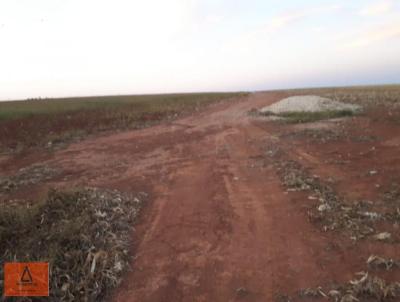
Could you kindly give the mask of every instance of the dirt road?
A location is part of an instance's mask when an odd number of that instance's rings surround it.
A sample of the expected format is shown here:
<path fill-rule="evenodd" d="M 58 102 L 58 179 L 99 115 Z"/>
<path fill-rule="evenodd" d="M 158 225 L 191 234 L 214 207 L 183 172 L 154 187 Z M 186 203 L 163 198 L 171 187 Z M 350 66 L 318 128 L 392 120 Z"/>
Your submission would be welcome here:
<path fill-rule="evenodd" d="M 131 173 L 161 175 L 158 179 L 151 178 L 155 198 L 140 229 L 143 238 L 137 249 L 133 272 L 129 274 L 121 290 L 115 295 L 115 301 L 234 301 L 240 298 L 261 301 L 272 300 L 272 294 L 285 284 L 296 287 L 301 286 L 301 274 L 319 270 L 317 264 L 311 260 L 310 246 L 316 247 L 319 238 L 304 238 L 304 230 L 311 228 L 286 199 L 278 179 L 274 172 L 260 160 L 263 154 L 262 144 L 271 135 L 252 125 L 246 112 L 252 107 L 273 102 L 275 97 L 264 98 L 261 94 L 246 101 L 217 108 L 202 115 L 180 121 L 178 126 L 172 126 L 168 132 L 160 134 L 166 142 L 158 144 L 160 138 L 151 132 L 141 138 L 141 143 L 156 144 L 157 148 L 143 155 L 141 164 Z M 318 278 L 318 273 L 313 277 Z"/>
<path fill-rule="evenodd" d="M 274 166 L 274 159 L 266 156 L 266 145 L 282 144 L 275 133 L 279 126 L 264 127 L 262 122 L 247 114 L 248 110 L 271 104 L 286 95 L 278 93 L 257 93 L 245 98 L 213 105 L 204 111 L 171 123 L 137 131 L 132 131 L 95 138 L 71 145 L 68 149 L 56 153 L 50 162 L 64 168 L 64 179 L 52 184 L 67 186 L 86 185 L 119 189 L 125 191 L 149 191 L 151 199 L 134 234 L 132 271 L 127 273 L 122 284 L 110 299 L 115 302 L 202 301 L 273 301 L 285 293 L 292 293 L 301 288 L 316 286 L 335 280 L 348 281 L 370 254 L 378 250 L 383 251 L 383 247 L 366 243 L 355 247 L 353 243 L 344 242 L 330 233 L 322 232 L 308 221 L 304 201 L 296 202 L 283 186 Z M 300 155 L 322 173 L 329 171 L 330 175 L 343 176 L 342 169 L 324 169 L 320 167 L 324 162 L 313 157 L 299 147 L 294 154 Z M 394 248 L 386 247 L 385 252 L 396 253 Z M 285 145 L 289 152 L 291 145 Z"/>
<path fill-rule="evenodd" d="M 215 105 L 200 114 L 179 120 L 171 124 L 94 139 L 74 145 L 56 156 L 55 161 L 76 177 L 76 185 L 80 184 L 111 187 L 123 190 L 146 190 L 152 192 L 152 199 L 137 230 L 133 271 L 128 273 L 121 287 L 114 295 L 113 301 L 234 301 L 241 299 L 248 301 L 271 301 L 275 294 L 298 288 L 317 282 L 325 272 L 314 258 L 323 252 L 326 241 L 308 222 L 298 207 L 289 201 L 273 168 L 263 160 L 265 153 L 265 144 L 275 136 L 256 126 L 246 112 L 252 108 L 264 106 L 280 99 L 282 94 L 253 94 L 248 99 Z"/>

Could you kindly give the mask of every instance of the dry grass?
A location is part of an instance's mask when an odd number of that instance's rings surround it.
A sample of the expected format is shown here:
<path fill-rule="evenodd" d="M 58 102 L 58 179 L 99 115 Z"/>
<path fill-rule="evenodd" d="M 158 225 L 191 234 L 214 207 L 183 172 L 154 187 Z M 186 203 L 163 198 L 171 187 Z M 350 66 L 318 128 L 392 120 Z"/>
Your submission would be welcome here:
<path fill-rule="evenodd" d="M 375 275 L 369 271 L 357 273 L 355 279 L 343 284 L 337 284 L 328 288 L 319 287 L 317 288 L 308 288 L 300 291 L 299 296 L 302 300 L 321 298 L 327 301 L 338 302 L 381 301 L 382 302 L 389 301 L 398 301 L 400 294 L 400 282 L 391 282 Z M 368 270 L 376 270 L 380 269 L 389 270 L 398 268 L 398 261 L 391 259 L 386 259 L 372 254 L 366 262 Z M 289 297 L 286 301 L 292 301 Z"/>
<path fill-rule="evenodd" d="M 313 88 L 287 90 L 287 92 L 293 95 L 303 95 L 314 94 L 333 99 L 333 100 L 348 103 L 358 104 L 366 107 L 379 105 L 400 106 L 400 85 L 381 85 L 379 86 L 364 86 L 342 87 Z"/>
<path fill-rule="evenodd" d="M 0 195 L 12 192 L 24 186 L 37 184 L 51 179 L 55 176 L 59 174 L 60 171 L 52 167 L 46 165 L 38 164 L 34 164 L 34 165 L 23 168 L 13 175 L 9 176 L 0 176 Z"/>
<path fill-rule="evenodd" d="M 122 274 L 129 265 L 129 254 L 132 231 L 132 226 L 138 215 L 146 196 L 143 192 L 135 196 L 124 194 L 115 191 L 88 188 L 69 192 L 50 191 L 47 199 L 39 203 L 29 204 L 2 204 L 0 208 L 0 270 L 2 270 L 4 262 L 11 261 L 23 262 L 40 261 L 49 262 L 50 268 L 50 301 L 101 301 L 113 287 L 114 289 L 120 282 Z M 49 301 L 48 298 L 36 299 L 32 301 Z M 14 301 L 31 301 L 27 299 L 14 299 Z M 3 273 L 0 271 L 0 283 L 2 283 Z"/>
<path fill-rule="evenodd" d="M 287 112 L 278 114 L 274 114 L 269 112 L 264 113 L 261 115 L 273 115 L 284 118 L 282 121 L 289 123 L 307 123 L 314 122 L 322 120 L 345 117 L 352 116 L 355 114 L 350 110 L 338 110 L 334 111 L 330 111 L 308 112 L 304 111 L 300 112 Z"/>

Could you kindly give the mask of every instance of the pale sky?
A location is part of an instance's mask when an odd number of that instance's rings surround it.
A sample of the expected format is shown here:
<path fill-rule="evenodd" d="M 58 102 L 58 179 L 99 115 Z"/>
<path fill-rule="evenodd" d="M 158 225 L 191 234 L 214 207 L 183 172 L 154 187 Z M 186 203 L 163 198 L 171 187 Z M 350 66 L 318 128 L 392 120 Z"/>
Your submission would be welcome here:
<path fill-rule="evenodd" d="M 0 99 L 18 99 L 32 97 L 52 97 L 86 95 L 131 94 L 177 92 L 257 90 L 296 87 L 393 83 L 400 83 L 400 0 L 192 0 L 0 0 Z"/>

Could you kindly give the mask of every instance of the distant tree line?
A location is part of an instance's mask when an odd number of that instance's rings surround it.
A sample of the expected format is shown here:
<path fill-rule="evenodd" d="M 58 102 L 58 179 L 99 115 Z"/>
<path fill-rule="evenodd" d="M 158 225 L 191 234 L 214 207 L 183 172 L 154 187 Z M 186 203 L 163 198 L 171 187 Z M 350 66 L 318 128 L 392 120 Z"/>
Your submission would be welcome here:
<path fill-rule="evenodd" d="M 26 101 L 39 101 L 48 99 L 50 98 L 44 97 L 46 98 L 39 97 L 35 97 L 37 98 L 27 98 Z"/>

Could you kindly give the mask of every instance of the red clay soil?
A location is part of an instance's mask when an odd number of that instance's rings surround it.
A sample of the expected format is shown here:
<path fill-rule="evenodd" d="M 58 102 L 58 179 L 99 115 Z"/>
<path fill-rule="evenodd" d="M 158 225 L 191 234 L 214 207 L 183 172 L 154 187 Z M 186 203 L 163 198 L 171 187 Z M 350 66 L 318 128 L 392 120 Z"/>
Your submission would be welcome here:
<path fill-rule="evenodd" d="M 352 198 L 376 198 L 380 193 L 375 183 L 379 181 L 381 190 L 391 181 L 399 180 L 400 155 L 396 138 L 397 125 L 386 125 L 391 132 L 376 127 L 375 134 L 384 135 L 383 141 L 357 144 L 350 142 L 314 144 L 304 139 L 282 139 L 279 135 L 295 127 L 267 122 L 246 114 L 250 109 L 263 107 L 287 96 L 282 93 L 256 93 L 244 99 L 213 105 L 204 111 L 171 123 L 135 131 L 130 131 L 84 140 L 56 153 L 47 163 L 61 167 L 64 171 L 63 178 L 44 185 L 64 187 L 86 185 L 119 189 L 125 191 L 150 191 L 152 201 L 148 204 L 134 235 L 132 270 L 127 273 L 122 284 L 109 299 L 114 302 L 201 301 L 274 301 L 279 294 L 294 294 L 298 289 L 327 285 L 334 281 L 343 282 L 352 279 L 354 273 L 364 269 L 366 259 L 372 254 L 396 257 L 397 244 L 373 243 L 366 241 L 355 244 L 339 233 L 323 232 L 307 220 L 307 208 L 313 202 L 301 193 L 288 193 L 282 183 L 274 165 L 274 159 L 266 157 L 266 146 L 272 144 L 285 148 L 289 155 L 323 178 L 334 177 L 336 189 Z M 352 161 L 346 166 L 327 163 L 335 155 L 349 156 Z M 372 158 L 358 153 L 373 148 Z M 362 123 L 364 118 L 357 118 L 343 123 Z M 369 170 L 378 170 L 377 176 L 368 176 Z"/>

